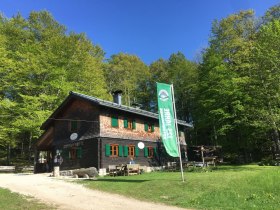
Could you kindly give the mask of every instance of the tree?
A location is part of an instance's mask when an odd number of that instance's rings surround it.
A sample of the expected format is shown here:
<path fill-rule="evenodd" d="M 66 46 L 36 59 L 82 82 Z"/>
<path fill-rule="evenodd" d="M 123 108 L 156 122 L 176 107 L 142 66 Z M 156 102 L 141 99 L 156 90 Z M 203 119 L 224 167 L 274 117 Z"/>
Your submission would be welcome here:
<path fill-rule="evenodd" d="M 255 151 L 255 158 L 260 158 L 264 147 L 268 146 L 271 139 L 274 141 L 275 149 L 279 153 L 279 129 L 278 125 L 279 105 L 279 50 L 277 46 L 279 45 L 279 5 L 270 9 L 263 18 L 261 23 L 254 15 L 254 11 L 243 11 L 213 23 L 212 32 L 209 47 L 203 52 L 203 60 L 199 68 L 194 117 L 198 141 L 203 143 L 222 144 L 227 152 L 244 155 L 248 162 L 249 153 Z"/>
<path fill-rule="evenodd" d="M 251 126 L 248 123 L 248 118 L 250 114 L 249 107 L 252 99 L 250 95 L 248 86 L 251 82 L 250 78 L 251 72 L 251 55 L 255 34 L 255 19 L 253 11 L 241 11 L 240 13 L 232 15 L 220 21 L 215 21 L 213 24 L 209 48 L 205 50 L 203 57 L 203 61 L 199 69 L 198 83 L 196 95 L 197 99 L 196 102 L 195 123 L 198 133 L 204 133 L 200 138 L 209 138 L 202 141 L 213 144 L 221 144 L 227 149 L 236 152 L 242 150 L 247 152 L 251 145 L 249 145 L 250 133 Z"/>
<path fill-rule="evenodd" d="M 279 125 L 280 121 L 280 111 L 279 106 L 280 102 L 280 98 L 279 94 L 280 90 L 280 52 L 279 48 L 280 40 L 280 19 L 276 19 L 267 24 L 262 26 L 259 31 L 257 35 L 256 41 L 254 47 L 254 52 L 252 56 L 254 63 L 254 74 L 252 75 L 254 82 L 254 92 L 255 99 L 254 108 L 256 115 L 256 124 L 261 125 L 264 131 L 271 134 L 272 139 L 274 142 L 274 147 L 277 153 L 280 153 Z"/>
<path fill-rule="evenodd" d="M 110 91 L 121 90 L 123 91 L 124 104 L 130 106 L 134 102 L 140 103 L 139 102 L 141 94 L 145 93 L 145 89 L 141 89 L 146 85 L 140 87 L 140 84 L 144 84 L 148 80 L 150 76 L 148 68 L 137 56 L 122 53 L 111 56 L 108 62 L 108 66 L 107 64 L 105 73 L 106 77 L 107 85 Z"/>
<path fill-rule="evenodd" d="M 2 127 L 0 134 L 2 143 L 7 136 L 15 142 L 14 146 L 22 148 L 26 147 L 26 153 L 22 149 L 22 154 L 30 157 L 31 146 L 33 141 L 38 138 L 41 133 L 39 128 L 42 123 L 66 96 L 70 90 L 93 95 L 105 99 L 109 98 L 104 75 L 104 64 L 103 66 L 104 53 L 100 47 L 88 40 L 84 34 L 66 33 L 66 28 L 58 23 L 47 11 L 40 12 L 32 12 L 26 20 L 19 14 L 10 19 L 0 17 L 0 73 L 1 77 L 0 98 L 0 105 L 5 104 L 13 104 L 12 109 L 7 106 L 3 111 L 4 114 L 12 117 L 4 119 L 9 123 L 0 123 Z"/>

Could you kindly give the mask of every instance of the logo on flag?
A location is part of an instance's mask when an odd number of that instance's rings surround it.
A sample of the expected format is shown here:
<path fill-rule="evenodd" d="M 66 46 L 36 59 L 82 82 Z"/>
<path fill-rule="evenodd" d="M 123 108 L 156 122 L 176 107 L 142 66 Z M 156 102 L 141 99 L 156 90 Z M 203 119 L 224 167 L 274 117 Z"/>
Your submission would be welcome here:
<path fill-rule="evenodd" d="M 168 92 L 165 90 L 160 90 L 159 93 L 159 99 L 162 101 L 167 101 L 169 97 Z"/>

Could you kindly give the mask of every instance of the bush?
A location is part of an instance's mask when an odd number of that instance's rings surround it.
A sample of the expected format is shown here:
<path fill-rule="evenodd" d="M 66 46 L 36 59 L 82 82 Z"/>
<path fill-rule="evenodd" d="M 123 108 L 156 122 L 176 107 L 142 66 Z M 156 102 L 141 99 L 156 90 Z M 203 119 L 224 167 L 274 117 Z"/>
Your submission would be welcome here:
<path fill-rule="evenodd" d="M 262 159 L 260 163 L 258 164 L 261 166 L 278 166 L 280 165 L 279 161 L 274 160 L 272 155 L 270 155 Z"/>

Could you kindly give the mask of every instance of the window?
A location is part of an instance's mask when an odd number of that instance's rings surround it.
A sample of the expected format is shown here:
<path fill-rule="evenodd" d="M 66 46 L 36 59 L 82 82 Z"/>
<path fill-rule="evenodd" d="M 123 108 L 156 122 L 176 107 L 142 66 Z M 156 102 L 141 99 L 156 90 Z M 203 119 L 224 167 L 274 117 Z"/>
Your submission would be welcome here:
<path fill-rule="evenodd" d="M 118 145 L 116 144 L 112 144 L 111 143 L 110 148 L 111 157 L 117 157 L 118 155 Z"/>
<path fill-rule="evenodd" d="M 119 153 L 119 145 L 117 144 L 106 144 L 105 147 L 105 155 L 107 156 L 114 157 L 118 157 Z"/>
<path fill-rule="evenodd" d="M 129 145 L 128 148 L 128 156 L 133 157 L 135 157 L 135 146 L 133 145 Z"/>
<path fill-rule="evenodd" d="M 77 132 L 78 130 L 78 121 L 76 120 L 74 121 L 70 121 L 69 130 L 72 132 Z"/>
<path fill-rule="evenodd" d="M 150 123 L 147 123 L 147 121 L 144 125 L 144 130 L 148 132 L 154 132 L 154 124 Z"/>
<path fill-rule="evenodd" d="M 119 127 L 118 120 L 118 116 L 112 116 L 111 119 L 111 126 L 114 127 Z"/>
<path fill-rule="evenodd" d="M 73 147 L 69 149 L 68 152 L 68 157 L 67 157 L 66 153 L 67 155 L 67 150 L 63 151 L 62 154 L 63 157 L 66 158 L 72 159 L 73 160 L 82 158 L 82 148 L 80 147 Z"/>
<path fill-rule="evenodd" d="M 150 158 L 154 156 L 154 148 L 152 147 L 148 147 L 148 158 Z"/>
<path fill-rule="evenodd" d="M 147 146 L 149 147 L 145 147 L 144 150 L 144 156 L 150 158 L 154 157 L 154 156 L 156 152 L 156 148 L 155 148 L 151 146 Z"/>
<path fill-rule="evenodd" d="M 129 130 L 136 129 L 136 121 L 131 119 L 124 118 L 124 128 L 131 129 Z"/>
<path fill-rule="evenodd" d="M 70 159 L 76 159 L 76 153 L 77 155 L 76 150 L 76 148 L 71 148 L 69 152 L 70 153 L 69 156 Z"/>

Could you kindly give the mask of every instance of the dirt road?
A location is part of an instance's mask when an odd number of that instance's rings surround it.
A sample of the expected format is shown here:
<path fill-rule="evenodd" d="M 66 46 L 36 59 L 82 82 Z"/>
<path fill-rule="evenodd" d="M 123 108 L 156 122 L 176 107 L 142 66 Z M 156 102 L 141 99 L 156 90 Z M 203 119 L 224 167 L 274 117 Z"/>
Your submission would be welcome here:
<path fill-rule="evenodd" d="M 10 189 L 11 191 L 34 197 L 46 203 L 56 205 L 58 209 L 77 210 L 111 210 L 115 209 L 122 210 L 131 210 L 135 209 L 140 210 L 180 210 L 180 208 L 173 207 L 152 203 L 144 202 L 122 196 L 89 189 L 86 188 L 81 185 L 50 177 L 46 174 L 0 174 L 0 187 Z"/>

